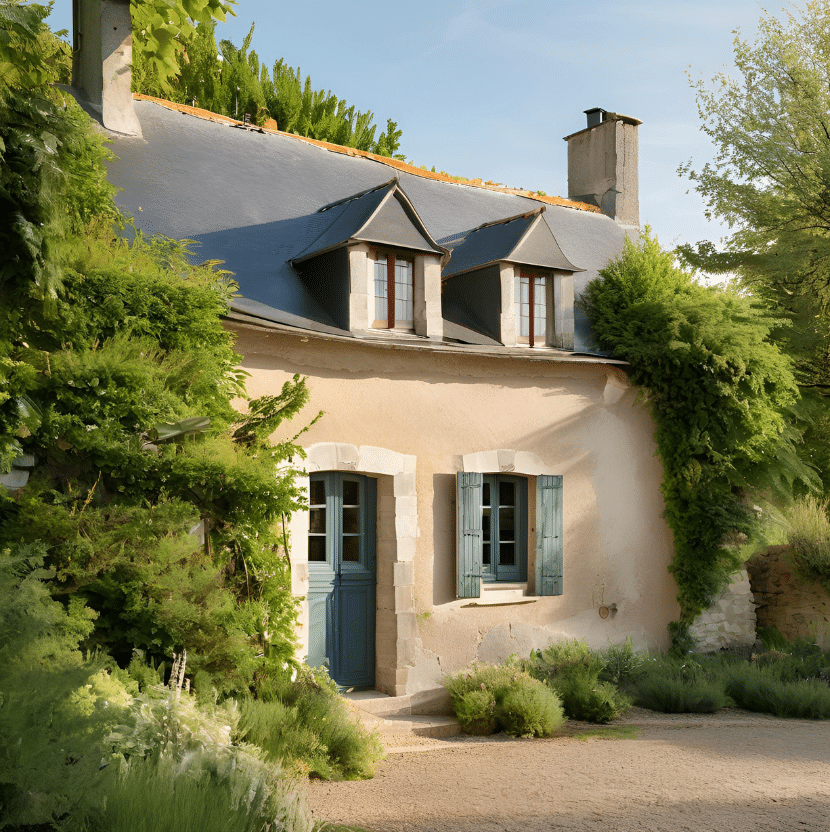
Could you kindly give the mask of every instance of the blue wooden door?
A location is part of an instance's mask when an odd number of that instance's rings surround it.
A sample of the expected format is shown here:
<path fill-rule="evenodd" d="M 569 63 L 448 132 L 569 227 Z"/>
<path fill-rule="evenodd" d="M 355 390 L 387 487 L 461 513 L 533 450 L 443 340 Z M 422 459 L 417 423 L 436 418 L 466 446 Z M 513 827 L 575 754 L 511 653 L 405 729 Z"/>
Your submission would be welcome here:
<path fill-rule="evenodd" d="M 366 476 L 329 472 L 312 474 L 310 478 L 309 514 L 309 653 L 307 661 L 312 666 L 327 665 L 331 676 L 342 687 L 373 687 L 375 680 L 376 547 L 375 543 L 376 481 Z"/>

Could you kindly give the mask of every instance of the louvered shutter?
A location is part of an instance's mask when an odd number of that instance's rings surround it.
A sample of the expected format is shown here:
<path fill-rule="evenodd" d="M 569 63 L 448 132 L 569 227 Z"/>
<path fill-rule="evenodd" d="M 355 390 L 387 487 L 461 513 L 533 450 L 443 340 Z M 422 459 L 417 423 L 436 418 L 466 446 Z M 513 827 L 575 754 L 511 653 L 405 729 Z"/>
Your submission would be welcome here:
<path fill-rule="evenodd" d="M 464 598 L 480 597 L 482 562 L 482 494 L 483 474 L 474 472 L 459 472 L 457 476 L 457 597 Z"/>
<path fill-rule="evenodd" d="M 563 591 L 563 530 L 562 503 L 562 476 L 542 475 L 537 478 L 537 510 L 536 514 L 537 534 L 536 573 L 536 594 L 541 596 L 550 595 L 561 595 Z"/>

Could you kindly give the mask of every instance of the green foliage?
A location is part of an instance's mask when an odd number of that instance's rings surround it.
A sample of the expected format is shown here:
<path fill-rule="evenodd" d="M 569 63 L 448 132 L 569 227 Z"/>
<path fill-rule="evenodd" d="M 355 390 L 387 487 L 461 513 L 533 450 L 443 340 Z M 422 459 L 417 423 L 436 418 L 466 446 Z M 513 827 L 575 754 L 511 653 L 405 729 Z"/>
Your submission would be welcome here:
<path fill-rule="evenodd" d="M 500 729 L 513 736 L 552 736 L 564 722 L 561 704 L 557 696 L 543 684 L 532 678 L 520 666 L 512 664 L 502 665 L 474 664 L 471 668 L 454 675 L 445 676 L 443 683 L 450 693 L 453 710 L 463 731 L 476 735 L 488 735 Z"/>
<path fill-rule="evenodd" d="M 830 405 L 827 398 L 830 384 L 830 215 L 826 194 L 830 157 L 830 134 L 827 119 L 830 103 L 830 9 L 826 3 L 813 0 L 788 11 L 782 21 L 765 12 L 758 26 L 755 44 L 736 36 L 734 43 L 735 74 L 718 74 L 710 84 L 694 81 L 702 126 L 716 147 L 714 160 L 695 171 L 690 161 L 679 173 L 689 176 L 707 205 L 707 214 L 722 219 L 734 229 L 724 248 L 705 241 L 678 251 L 687 263 L 707 271 L 736 273 L 740 283 L 788 325 L 774 328 L 772 337 L 792 359 L 794 373 L 806 398 L 801 418 L 808 423 L 799 450 L 802 458 L 817 469 L 825 496 L 830 494 Z"/>
<path fill-rule="evenodd" d="M 760 626 L 756 628 L 757 637 L 763 642 L 765 648 L 770 651 L 788 652 L 791 647 L 790 643 L 780 632 L 777 628 Z"/>
<path fill-rule="evenodd" d="M 236 0 L 131 0 L 130 10 L 133 28 L 133 64 L 145 68 L 145 72 L 152 77 L 159 91 L 168 93 L 172 88 L 169 81 L 179 72 L 180 50 L 180 39 L 192 37 L 195 33 L 195 24 L 213 24 L 214 20 L 224 21 L 227 13 L 235 15 L 232 6 L 236 4 Z"/>
<path fill-rule="evenodd" d="M 715 145 L 715 159 L 696 172 L 688 163 L 680 172 L 689 175 L 708 206 L 708 215 L 720 217 L 736 229 L 728 241 L 727 253 L 719 254 L 707 243 L 683 251 L 702 266 L 725 271 L 737 270 L 756 289 L 780 301 L 787 291 L 816 300 L 825 309 L 830 299 L 830 241 L 826 232 L 830 215 L 826 199 L 826 184 L 830 167 L 830 135 L 826 118 L 830 108 L 830 9 L 825 2 L 811 0 L 781 21 L 766 12 L 760 21 L 755 45 L 736 37 L 734 43 L 735 76 L 718 73 L 709 87 L 703 80 L 694 82 L 703 129 Z"/>
<path fill-rule="evenodd" d="M 556 694 L 545 684 L 528 676 L 519 676 L 505 691 L 498 702 L 497 717 L 505 733 L 513 736 L 528 737 L 552 737 L 565 721 L 562 704 Z"/>
<path fill-rule="evenodd" d="M 330 780 L 352 780 L 375 776 L 375 764 L 384 756 L 378 739 L 354 722 L 335 688 L 317 672 L 304 667 L 299 670 L 300 676 L 294 683 L 284 675 L 274 674 L 259 690 L 260 699 L 243 699 L 239 701 L 240 719 L 236 734 L 238 739 L 257 746 L 265 752 L 267 759 L 279 761 L 301 773 Z"/>
<path fill-rule="evenodd" d="M 775 667 L 751 666 L 744 664 L 736 664 L 728 669 L 727 675 L 726 690 L 737 706 L 747 710 L 771 714 L 782 717 L 809 719 L 830 719 L 830 688 L 825 680 L 782 681 Z"/>
<path fill-rule="evenodd" d="M 601 278 L 588 285 L 582 299 L 599 348 L 629 362 L 633 381 L 641 387 L 656 424 L 655 438 L 665 474 L 661 488 L 665 502 L 665 517 L 674 534 L 675 556 L 670 568 L 677 582 L 682 617 L 674 633 L 677 645 L 696 615 L 705 609 L 739 564 L 739 556 L 729 544 L 738 534 L 751 533 L 756 518 L 747 503 L 748 495 L 758 491 L 788 494 L 797 479 L 815 486 L 817 478 L 799 458 L 796 446 L 801 434 L 792 424 L 792 408 L 798 400 L 798 390 L 787 358 L 768 340 L 773 321 L 735 291 L 704 288 L 674 266 L 671 254 L 662 251 L 647 228 L 638 245 L 626 241 L 622 255 L 600 272 Z"/>
<path fill-rule="evenodd" d="M 228 832 L 307 830 L 312 828 L 310 817 L 304 814 L 300 793 L 281 778 L 275 778 L 273 769 L 253 756 L 238 753 L 221 755 L 197 750 L 182 760 L 167 752 L 152 757 L 132 759 L 122 764 L 106 788 L 105 828 L 110 832 Z"/>
<path fill-rule="evenodd" d="M 624 688 L 638 676 L 643 666 L 643 656 L 634 650 L 632 640 L 629 635 L 622 643 L 615 645 L 610 645 L 602 654 L 604 665 L 598 676 L 600 680 L 611 683 L 616 686 Z"/>
<path fill-rule="evenodd" d="M 545 682 L 561 699 L 564 710 L 569 718 L 600 723 L 607 723 L 624 714 L 631 704 L 625 695 L 617 689 L 616 685 L 606 681 L 599 681 L 605 667 L 605 661 L 600 653 L 590 650 L 585 643 L 575 640 L 571 642 L 552 643 L 543 651 L 538 651 L 531 655 L 528 661 L 529 672 L 536 678 Z"/>
<path fill-rule="evenodd" d="M 0 226 L 5 256 L 0 267 L 0 465 L 6 466 L 21 450 L 35 455 L 39 467 L 26 488 L 12 495 L 0 494 L 0 545 L 45 542 L 46 563 L 54 572 L 54 594 L 83 600 L 100 614 L 87 645 L 102 645 L 126 665 L 137 646 L 156 663 L 187 650 L 190 670 L 210 672 L 219 690 L 248 690 L 257 672 L 294 660 L 296 600 L 292 596 L 283 525 L 285 516 L 303 507 L 290 460 L 303 455 L 292 439 L 270 448 L 266 434 L 297 413 L 308 396 L 303 380 L 295 377 L 278 396 L 250 404 L 251 416 L 237 413 L 232 401 L 246 397 L 232 338 L 220 322 L 236 285 L 212 261 L 197 267 L 190 262 L 189 243 L 134 234 L 131 243 L 113 234 L 113 223 L 122 223 L 105 176 L 105 151 L 83 111 L 46 83 L 59 75 L 56 68 L 52 75 L 16 75 L 0 97 L 0 212 L 13 220 Z M 16 50 L 30 49 L 46 67 L 52 66 L 51 37 L 42 22 L 46 8 L 22 6 Z M 213 0 L 144 3 L 143 11 L 207 19 L 221 7 Z"/>
<path fill-rule="evenodd" d="M 303 80 L 300 68 L 288 67 L 282 59 L 277 61 L 270 72 L 259 60 L 258 54 L 250 49 L 254 28 L 254 24 L 239 48 L 228 40 L 215 43 L 215 21 L 208 21 L 178 35 L 169 56 L 172 67 L 174 52 L 178 57 L 178 75 L 161 80 L 156 62 L 148 62 L 140 50 L 134 54 L 133 89 L 141 93 L 168 98 L 179 103 L 198 106 L 240 120 L 247 113 L 254 124 L 261 126 L 269 119 L 275 119 L 280 130 L 401 160 L 405 157 L 396 153 L 400 145 L 401 132 L 394 121 L 388 119 L 386 129 L 376 141 L 372 112 L 360 112 L 329 91 L 313 89 L 309 75 Z"/>
<path fill-rule="evenodd" d="M 810 579 L 819 579 L 830 585 L 830 519 L 828 519 L 828 502 L 808 495 L 797 499 L 787 509 L 784 516 L 784 524 L 792 558 L 798 568 L 804 576 Z"/>
<path fill-rule="evenodd" d="M 639 733 L 638 728 L 631 726 L 612 726 L 581 731 L 575 735 L 576 739 L 587 742 L 589 739 L 608 740 L 615 740 L 636 739 Z"/>
<path fill-rule="evenodd" d="M 66 607 L 50 598 L 47 585 L 52 573 L 44 567 L 44 546 L 31 545 L 0 553 L 0 768 L 0 826 L 85 829 L 282 829 L 302 831 L 310 828 L 311 820 L 295 784 L 278 765 L 264 761 L 255 749 L 230 745 L 231 727 L 237 719 L 233 708 L 198 709 L 191 698 L 154 685 L 158 672 L 142 670 L 137 656 L 128 675 L 100 657 L 84 658 L 77 645 L 90 634 L 96 615 L 76 597 Z M 143 678 L 143 692 L 130 676 L 137 674 Z"/>
<path fill-rule="evenodd" d="M 262 675 L 257 679 L 256 700 L 241 699 L 239 704 L 241 716 L 237 737 L 262 748 L 269 759 L 281 761 L 303 773 L 327 779 L 356 779 L 374 777 L 376 763 L 384 756 L 378 737 L 368 732 L 352 719 L 335 685 L 324 671 L 301 666 L 295 669 L 291 675 L 277 671 Z"/>
<path fill-rule="evenodd" d="M 487 736 L 496 732 L 500 723 L 495 712 L 496 702 L 492 691 L 486 689 L 470 690 L 453 701 L 453 710 L 462 730 L 468 734 L 476 736 Z"/>
<path fill-rule="evenodd" d="M 651 710 L 666 713 L 714 713 L 730 705 L 731 701 L 724 692 L 723 686 L 704 679 L 685 681 L 675 678 L 658 678 L 650 676 L 637 683 L 634 704 Z"/>
<path fill-rule="evenodd" d="M 733 704 L 725 692 L 725 681 L 720 663 L 699 657 L 693 658 L 688 656 L 683 659 L 671 657 L 650 657 L 643 664 L 641 672 L 633 682 L 631 688 L 634 701 L 636 705 L 664 713 L 713 713 Z"/>

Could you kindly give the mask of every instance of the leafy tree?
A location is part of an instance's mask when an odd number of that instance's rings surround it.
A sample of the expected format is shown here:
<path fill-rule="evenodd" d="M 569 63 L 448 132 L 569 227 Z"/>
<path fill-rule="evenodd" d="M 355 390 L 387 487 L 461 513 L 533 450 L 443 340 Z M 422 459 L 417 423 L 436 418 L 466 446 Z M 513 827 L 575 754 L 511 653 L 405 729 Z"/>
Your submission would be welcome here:
<path fill-rule="evenodd" d="M 772 337 L 793 357 L 796 376 L 807 397 L 809 424 L 806 430 L 802 456 L 818 467 L 826 490 L 830 489 L 830 460 L 826 450 L 830 441 L 830 411 L 824 398 L 830 389 L 830 138 L 830 5 L 814 0 L 779 21 L 768 14 L 761 19 L 756 44 L 736 37 L 733 50 L 738 76 L 717 75 L 710 86 L 701 81 L 694 83 L 703 129 L 715 143 L 715 161 L 695 170 L 690 163 L 681 168 L 705 200 L 708 214 L 725 220 L 733 229 L 721 252 L 709 241 L 681 247 L 680 254 L 688 264 L 712 272 L 736 272 L 742 284 L 788 325 L 775 327 Z"/>
<path fill-rule="evenodd" d="M 122 223 L 104 174 L 105 148 L 74 101 L 46 82 L 57 75 L 44 23 L 47 7 L 21 6 L 8 14 L 24 69 L 0 100 L 0 198 L 12 222 L 0 225 L 0 238 L 7 253 L 0 268 L 0 463 L 7 465 L 23 450 L 35 455 L 40 465 L 26 488 L 11 496 L 0 492 L 0 542 L 14 546 L 44 543 L 55 596 L 82 598 L 100 614 L 90 643 L 102 644 L 125 662 L 137 646 L 157 657 L 189 654 L 190 668 L 212 672 L 219 687 L 246 688 L 258 674 L 293 660 L 295 612 L 282 530 L 284 515 L 302 507 L 290 460 L 303 454 L 291 438 L 271 448 L 266 435 L 299 411 L 309 395 L 300 377 L 288 382 L 280 395 L 252 403 L 249 416 L 238 413 L 231 402 L 245 393 L 232 338 L 220 324 L 235 284 L 211 262 L 194 267 L 186 244 L 134 233 L 131 244 L 112 232 L 113 223 Z M 198 526 L 204 539 L 188 534 Z"/>
<path fill-rule="evenodd" d="M 748 498 L 759 493 L 788 494 L 796 479 L 815 484 L 815 475 L 799 459 L 795 447 L 801 436 L 791 425 L 791 410 L 798 400 L 798 390 L 787 358 L 768 339 L 773 320 L 735 291 L 702 287 L 674 266 L 672 254 L 662 251 L 647 228 L 638 246 L 627 240 L 622 255 L 600 272 L 600 278 L 588 285 L 582 300 L 599 348 L 629 362 L 633 381 L 640 386 L 656 423 L 657 452 L 665 468 L 662 486 L 667 521 L 674 534 L 675 555 L 671 567 L 678 584 L 681 619 L 673 629 L 676 643 L 681 645 L 689 624 L 705 609 L 740 562 L 729 541 L 737 534 L 751 532 L 754 513 Z"/>
<path fill-rule="evenodd" d="M 254 24 L 239 48 L 228 40 L 215 43 L 215 21 L 210 20 L 179 36 L 176 43 L 179 67 L 178 74 L 167 83 L 160 83 L 155 64 L 146 61 L 140 52 L 134 58 L 133 88 L 138 92 L 170 98 L 178 103 L 191 104 L 237 119 L 248 113 L 254 123 L 261 126 L 270 118 L 274 118 L 281 130 L 390 157 L 405 158 L 395 154 L 400 145 L 401 132 L 394 121 L 388 119 L 386 131 L 376 140 L 372 112 L 360 112 L 329 91 L 313 89 L 309 75 L 303 81 L 301 70 L 288 67 L 281 58 L 274 64 L 271 73 L 260 62 L 257 53 L 250 49 L 254 31 Z"/>
<path fill-rule="evenodd" d="M 146 68 L 160 91 L 171 92 L 170 81 L 180 70 L 178 42 L 180 38 L 188 39 L 193 36 L 196 24 L 204 24 L 215 20 L 224 21 L 227 13 L 234 14 L 232 7 L 237 0 L 131 0 L 131 15 L 135 37 L 133 43 L 133 59 L 136 64 Z"/>

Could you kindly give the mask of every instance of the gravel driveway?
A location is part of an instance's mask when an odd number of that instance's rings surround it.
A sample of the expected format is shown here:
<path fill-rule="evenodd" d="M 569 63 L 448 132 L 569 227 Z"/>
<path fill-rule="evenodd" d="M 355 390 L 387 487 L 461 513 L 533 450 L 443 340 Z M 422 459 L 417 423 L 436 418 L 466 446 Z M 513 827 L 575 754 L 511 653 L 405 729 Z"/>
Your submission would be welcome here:
<path fill-rule="evenodd" d="M 637 739 L 578 739 L 573 734 L 594 726 L 569 723 L 569 735 L 547 740 L 519 740 L 500 737 L 450 739 L 405 752 L 391 752 L 372 781 L 333 783 L 317 781 L 309 783 L 308 798 L 316 819 L 364 826 L 374 832 L 452 832 L 456 830 L 528 832 L 562 830 L 693 832 L 830 832 L 830 723 L 780 719 L 733 710 L 705 716 L 662 716 L 636 708 L 620 724 L 637 727 Z"/>

